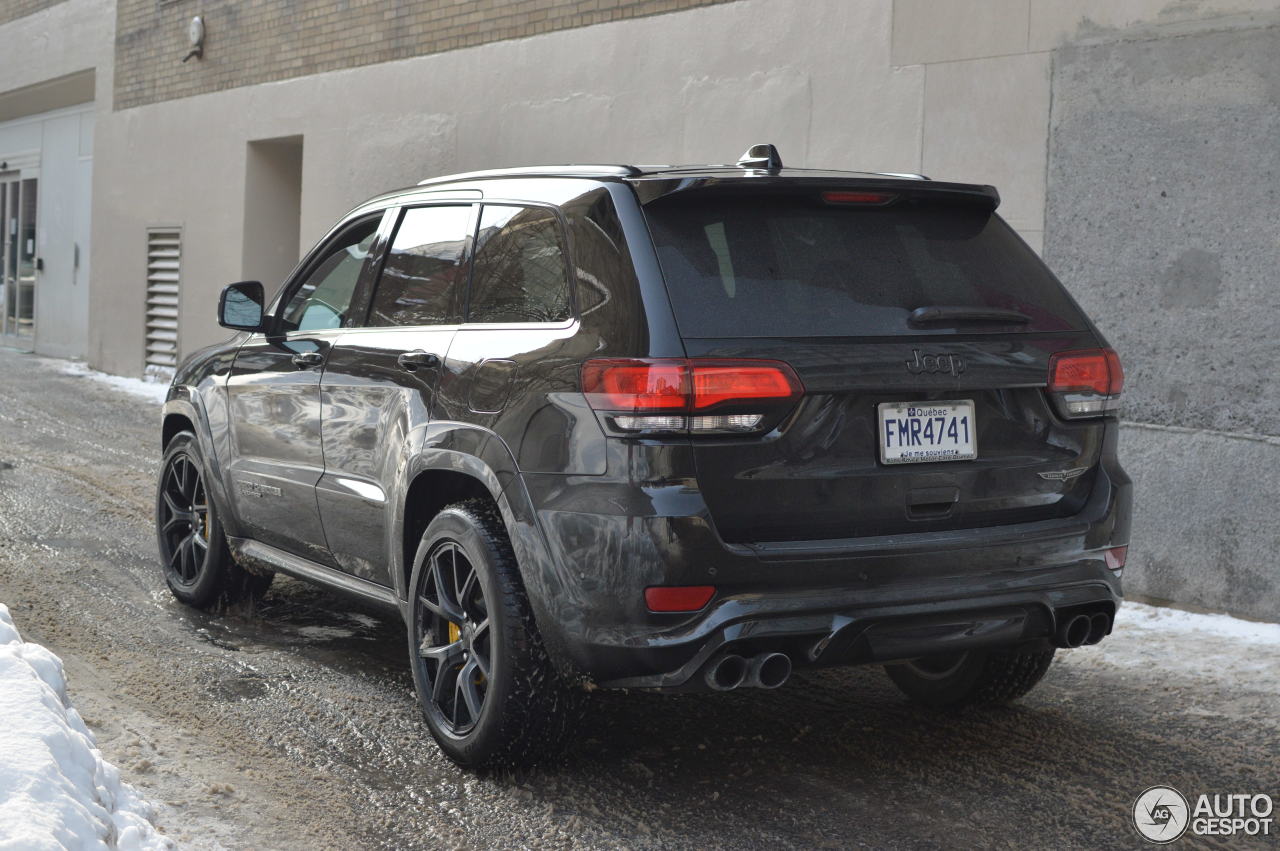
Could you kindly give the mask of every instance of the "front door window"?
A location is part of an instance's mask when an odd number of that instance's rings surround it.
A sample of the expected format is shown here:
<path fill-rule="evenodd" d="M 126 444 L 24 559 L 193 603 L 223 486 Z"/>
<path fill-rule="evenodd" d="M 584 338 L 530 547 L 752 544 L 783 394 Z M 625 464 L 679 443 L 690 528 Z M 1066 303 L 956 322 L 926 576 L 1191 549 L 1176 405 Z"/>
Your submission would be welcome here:
<path fill-rule="evenodd" d="M 356 287 L 376 234 L 378 220 L 372 220 L 357 227 L 339 242 L 293 294 L 281 315 L 281 331 L 315 331 L 341 328 L 346 321 Z"/>

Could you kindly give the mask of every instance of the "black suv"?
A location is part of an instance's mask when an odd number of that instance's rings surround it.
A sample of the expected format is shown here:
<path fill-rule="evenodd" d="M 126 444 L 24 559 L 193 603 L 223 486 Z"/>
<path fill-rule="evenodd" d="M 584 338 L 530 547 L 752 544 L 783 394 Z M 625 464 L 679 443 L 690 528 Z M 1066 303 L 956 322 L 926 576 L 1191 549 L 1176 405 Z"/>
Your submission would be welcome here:
<path fill-rule="evenodd" d="M 447 755 L 465 765 L 524 762 L 562 739 L 585 692 L 597 687 L 682 690 L 780 687 L 794 668 L 881 662 L 909 697 L 945 709 L 1009 700 L 1025 694 L 1045 673 L 1056 648 L 1097 643 L 1112 629 L 1129 535 L 1131 484 L 1115 458 L 1122 370 L 1115 354 L 1048 269 L 998 215 L 995 189 L 907 175 L 784 169 L 772 146 L 756 146 L 734 167 L 571 166 L 493 171 L 439 178 L 373 199 L 351 212 L 309 253 L 269 305 L 257 281 L 226 287 L 218 319 L 239 334 L 190 357 L 177 372 L 163 412 L 164 457 L 156 502 L 159 548 L 167 583 L 182 602 L 203 607 L 262 592 L 277 570 L 399 611 L 406 622 L 412 672 L 429 727 Z"/>

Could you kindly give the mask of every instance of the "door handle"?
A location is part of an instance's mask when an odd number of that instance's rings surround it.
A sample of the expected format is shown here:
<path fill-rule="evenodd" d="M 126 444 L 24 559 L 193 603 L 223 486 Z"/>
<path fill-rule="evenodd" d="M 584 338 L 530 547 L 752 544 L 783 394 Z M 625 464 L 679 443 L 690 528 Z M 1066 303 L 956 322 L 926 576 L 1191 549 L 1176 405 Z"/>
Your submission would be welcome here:
<path fill-rule="evenodd" d="M 400 354 L 397 359 L 397 363 L 403 368 L 409 371 L 413 371 L 420 367 L 434 367 L 439 366 L 440 360 L 437 355 L 421 350 L 416 350 Z"/>
<path fill-rule="evenodd" d="M 297 353 L 292 356 L 292 361 L 299 369 L 317 366 L 323 363 L 324 359 L 323 355 L 316 351 L 306 351 Z"/>

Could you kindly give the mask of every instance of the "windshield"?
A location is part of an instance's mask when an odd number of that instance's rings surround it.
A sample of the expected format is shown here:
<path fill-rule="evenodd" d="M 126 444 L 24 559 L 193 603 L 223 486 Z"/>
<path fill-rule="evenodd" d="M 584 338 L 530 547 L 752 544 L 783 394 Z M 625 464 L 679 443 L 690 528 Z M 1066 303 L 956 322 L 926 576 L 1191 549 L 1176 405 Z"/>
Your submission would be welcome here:
<path fill-rule="evenodd" d="M 681 332 L 686 337 L 794 337 L 1054 331 L 1087 328 L 1078 309 L 1042 262 L 996 214 L 969 206 L 903 202 L 886 207 L 828 206 L 816 192 L 813 197 L 749 196 L 659 199 L 645 209 Z M 919 307 L 991 308 L 1025 314 L 1018 323 L 973 319 L 911 324 L 908 316 Z"/>

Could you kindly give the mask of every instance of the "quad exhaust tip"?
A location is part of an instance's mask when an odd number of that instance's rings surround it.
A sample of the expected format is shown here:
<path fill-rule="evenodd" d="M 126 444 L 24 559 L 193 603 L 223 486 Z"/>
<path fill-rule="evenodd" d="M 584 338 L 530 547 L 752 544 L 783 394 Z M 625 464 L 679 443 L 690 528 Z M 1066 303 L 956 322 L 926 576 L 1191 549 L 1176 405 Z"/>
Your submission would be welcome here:
<path fill-rule="evenodd" d="M 1056 646 L 1064 648 L 1075 648 L 1084 645 L 1093 645 L 1098 643 L 1109 634 L 1111 626 L 1111 616 L 1104 612 L 1096 612 L 1092 614 L 1084 613 L 1077 613 L 1060 621 L 1054 636 Z"/>
<path fill-rule="evenodd" d="M 728 691 L 736 688 L 744 682 L 748 672 L 748 661 L 741 656 L 734 654 L 726 654 L 713 661 L 706 669 L 704 677 L 707 684 L 711 689 L 718 691 Z"/>
<path fill-rule="evenodd" d="M 1111 620 L 1105 613 L 1098 613 L 1091 616 L 1090 621 L 1090 631 L 1084 643 L 1088 645 L 1093 645 L 1099 643 L 1109 634 L 1111 625 Z"/>
<path fill-rule="evenodd" d="M 1056 638 L 1059 646 L 1066 648 L 1075 648 L 1081 646 L 1088 639 L 1091 627 L 1091 620 L 1088 615 L 1078 614 L 1064 620 L 1058 629 Z"/>
<path fill-rule="evenodd" d="M 711 689 L 718 691 L 727 691 L 742 687 L 773 689 L 780 687 L 788 680 L 792 669 L 791 659 L 785 653 L 765 652 L 748 659 L 736 654 L 724 654 L 708 664 L 704 672 L 704 680 Z"/>
<path fill-rule="evenodd" d="M 750 660 L 745 686 L 769 689 L 778 688 L 786 682 L 790 675 L 792 667 L 790 658 L 784 653 L 761 653 Z"/>

